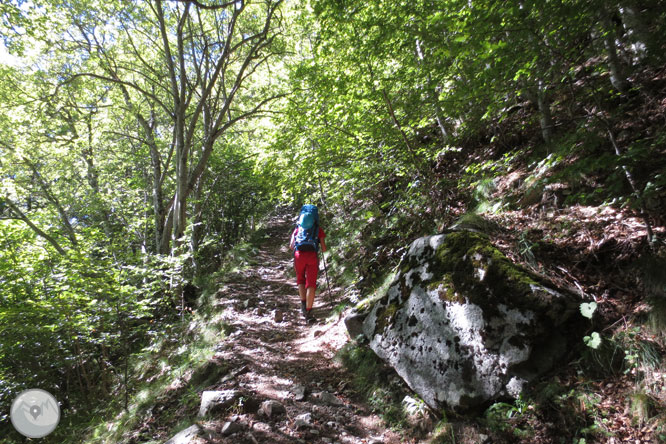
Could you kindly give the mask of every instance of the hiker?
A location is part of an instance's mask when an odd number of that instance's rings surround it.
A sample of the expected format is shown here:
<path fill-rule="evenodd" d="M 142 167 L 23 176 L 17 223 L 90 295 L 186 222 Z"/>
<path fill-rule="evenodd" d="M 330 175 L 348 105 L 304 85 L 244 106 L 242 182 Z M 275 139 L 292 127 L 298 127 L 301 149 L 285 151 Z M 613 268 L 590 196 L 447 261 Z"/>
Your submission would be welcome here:
<path fill-rule="evenodd" d="M 318 253 L 320 246 L 322 252 L 326 252 L 325 233 L 319 225 L 318 208 L 313 205 L 304 205 L 301 209 L 297 226 L 292 233 L 290 243 L 290 249 L 294 250 L 294 266 L 296 273 L 302 313 L 307 322 L 314 319 L 311 314 L 315 296 L 319 266 Z"/>

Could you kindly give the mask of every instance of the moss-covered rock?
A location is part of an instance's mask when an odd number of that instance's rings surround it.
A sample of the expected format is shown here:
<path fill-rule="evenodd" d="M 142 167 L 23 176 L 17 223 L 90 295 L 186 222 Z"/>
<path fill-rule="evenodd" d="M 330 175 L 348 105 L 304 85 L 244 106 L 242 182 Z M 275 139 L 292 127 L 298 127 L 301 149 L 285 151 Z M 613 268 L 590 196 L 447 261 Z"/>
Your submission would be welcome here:
<path fill-rule="evenodd" d="M 384 296 L 374 304 L 363 324 L 363 332 L 375 352 L 394 367 L 407 383 L 433 408 L 466 409 L 505 395 L 517 396 L 526 382 L 550 368 L 566 349 L 562 335 L 557 334 L 558 327 L 577 311 L 578 302 L 574 296 L 546 285 L 542 279 L 515 265 L 493 245 L 487 235 L 477 231 L 463 229 L 418 239 L 413 242 L 398 268 L 400 272 L 395 278 Z"/>

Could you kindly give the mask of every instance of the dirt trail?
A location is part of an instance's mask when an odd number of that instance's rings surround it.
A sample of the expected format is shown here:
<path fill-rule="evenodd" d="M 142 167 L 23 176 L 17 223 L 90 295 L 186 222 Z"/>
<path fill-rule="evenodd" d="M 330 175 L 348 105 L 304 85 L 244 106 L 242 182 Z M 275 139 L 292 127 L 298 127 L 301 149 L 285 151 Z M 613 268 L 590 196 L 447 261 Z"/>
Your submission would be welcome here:
<path fill-rule="evenodd" d="M 293 276 L 291 253 L 287 247 L 292 223 L 285 217 L 272 220 L 267 230 L 267 235 L 259 252 L 257 265 L 235 277 L 220 290 L 218 303 L 223 306 L 226 322 L 232 326 L 233 332 L 219 346 L 215 358 L 231 366 L 231 376 L 208 389 L 213 390 L 238 390 L 247 397 L 245 413 L 225 413 L 207 426 L 221 432 L 223 423 L 233 421 L 240 425 L 237 432 L 228 436 L 219 435 L 213 442 L 226 443 L 330 443 L 349 444 L 374 443 L 396 444 L 402 441 L 395 433 L 386 430 L 377 416 L 355 398 L 349 384 L 351 375 L 334 360 L 334 355 L 347 340 L 343 319 L 330 315 L 336 303 L 328 299 L 324 276 L 320 275 L 318 292 L 314 308 L 317 323 L 306 325 L 301 315 L 299 297 Z M 255 412 L 256 406 L 267 400 L 273 400 L 285 407 L 286 413 L 273 414 L 269 417 L 261 411 Z"/>

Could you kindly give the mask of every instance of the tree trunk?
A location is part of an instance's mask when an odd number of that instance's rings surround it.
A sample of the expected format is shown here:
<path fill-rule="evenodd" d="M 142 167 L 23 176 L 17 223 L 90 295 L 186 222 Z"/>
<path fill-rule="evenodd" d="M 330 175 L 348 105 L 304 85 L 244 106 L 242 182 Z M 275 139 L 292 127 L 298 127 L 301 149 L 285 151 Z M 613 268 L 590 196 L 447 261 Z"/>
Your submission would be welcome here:
<path fill-rule="evenodd" d="M 602 29 L 604 45 L 607 53 L 607 62 L 610 74 L 610 82 L 614 88 L 621 92 L 626 92 L 629 88 L 629 84 L 626 77 L 620 60 L 618 56 L 616 44 L 614 36 L 613 27 L 610 17 L 610 13 L 607 11 L 602 11 L 602 24 L 604 29 Z"/>
<path fill-rule="evenodd" d="M 203 192 L 205 180 L 205 173 L 198 180 L 195 190 L 193 214 L 193 226 L 190 245 L 191 245 L 192 261 L 194 272 L 194 276 L 199 276 L 200 265 L 196 255 L 197 251 L 198 251 L 203 231 L 201 220 L 202 220 L 203 204 Z"/>
<path fill-rule="evenodd" d="M 547 92 L 543 85 L 543 81 L 539 80 L 535 88 L 524 87 L 521 92 L 529 101 L 536 105 L 539 111 L 539 122 L 543 140 L 547 143 L 550 143 L 552 139 L 552 131 L 554 127 L 552 119 L 552 115 L 550 107 L 550 103 Z"/>
<path fill-rule="evenodd" d="M 181 141 L 178 141 L 176 151 L 176 193 L 174 197 L 173 217 L 173 226 L 171 238 L 173 242 L 173 248 L 177 248 L 180 240 L 184 234 L 187 222 L 188 182 L 188 150 Z"/>
<path fill-rule="evenodd" d="M 626 34 L 630 42 L 630 46 L 636 62 L 640 62 L 652 52 L 650 46 L 650 38 L 643 20 L 640 9 L 633 1 L 628 0 L 622 2 L 619 9 Z"/>
<path fill-rule="evenodd" d="M 552 136 L 553 124 L 550 104 L 547 93 L 542 80 L 539 80 L 537 95 L 537 103 L 539 111 L 539 118 L 542 135 L 545 142 L 549 144 L 552 140 Z"/>
<path fill-rule="evenodd" d="M 163 253 L 162 242 L 162 234 L 164 227 L 165 212 L 164 205 L 163 188 L 162 190 L 163 177 L 161 160 L 161 156 L 155 140 L 153 126 L 148 122 L 139 114 L 137 119 L 143 129 L 146 143 L 149 149 L 152 174 L 152 200 L 154 224 L 154 243 L 155 251 L 159 253 Z"/>
<path fill-rule="evenodd" d="M 86 177 L 89 185 L 93 192 L 94 200 L 99 209 L 101 216 L 103 229 L 108 239 L 112 238 L 112 230 L 110 224 L 110 212 L 101 195 L 99 185 L 99 176 L 94 158 L 92 112 L 87 116 L 86 123 L 88 135 L 86 145 L 81 151 L 81 156 L 86 164 Z"/>
<path fill-rule="evenodd" d="M 442 112 L 441 108 L 439 104 L 438 95 L 436 90 L 434 91 L 428 87 L 427 92 L 428 97 L 433 104 L 435 112 L 435 119 L 441 134 L 444 142 L 448 139 L 448 134 L 445 127 L 443 123 Z M 416 43 L 416 52 L 420 63 L 423 64 L 425 58 L 419 41 L 417 38 Z M 432 84 L 432 77 L 428 71 L 426 78 L 429 85 Z"/>

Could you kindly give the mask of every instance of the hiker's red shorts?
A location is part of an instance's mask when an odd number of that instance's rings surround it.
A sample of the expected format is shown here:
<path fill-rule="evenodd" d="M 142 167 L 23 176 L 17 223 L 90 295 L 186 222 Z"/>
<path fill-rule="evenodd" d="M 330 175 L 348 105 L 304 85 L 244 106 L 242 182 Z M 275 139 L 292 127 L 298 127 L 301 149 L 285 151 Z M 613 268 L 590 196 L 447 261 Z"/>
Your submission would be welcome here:
<path fill-rule="evenodd" d="M 305 284 L 306 288 L 317 288 L 318 264 L 318 257 L 317 252 L 311 251 L 296 251 L 294 255 L 294 266 L 297 277 L 297 284 Z"/>

